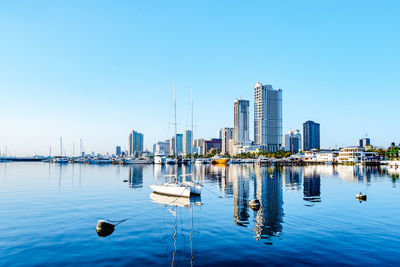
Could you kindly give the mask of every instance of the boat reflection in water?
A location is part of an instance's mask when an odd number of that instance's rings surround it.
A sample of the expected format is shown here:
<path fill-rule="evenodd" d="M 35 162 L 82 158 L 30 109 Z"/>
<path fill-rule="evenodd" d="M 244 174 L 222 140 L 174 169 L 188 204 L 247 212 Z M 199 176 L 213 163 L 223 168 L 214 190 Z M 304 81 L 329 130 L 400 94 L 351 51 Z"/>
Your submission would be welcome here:
<path fill-rule="evenodd" d="M 184 264 L 180 263 L 175 263 L 176 256 L 177 250 L 177 244 L 178 228 L 177 223 L 178 211 L 178 207 L 185 209 L 187 208 L 190 209 L 190 233 L 189 235 L 190 243 L 190 266 L 193 266 L 194 258 L 195 260 L 193 249 L 192 234 L 193 236 L 193 206 L 200 206 L 202 205 L 200 196 L 190 196 L 190 198 L 184 197 L 169 196 L 165 195 L 158 194 L 154 192 L 150 194 L 150 199 L 155 203 L 163 205 L 166 209 L 167 207 L 174 217 L 174 225 L 172 237 L 173 237 L 173 246 L 174 250 L 172 251 L 171 262 L 171 266 L 174 266 L 174 264 L 181 265 L 189 265 L 189 264 L 185 263 Z M 183 228 L 180 234 L 181 238 L 183 237 L 185 230 L 184 232 Z M 169 209 L 170 206 L 172 206 L 173 210 Z"/>

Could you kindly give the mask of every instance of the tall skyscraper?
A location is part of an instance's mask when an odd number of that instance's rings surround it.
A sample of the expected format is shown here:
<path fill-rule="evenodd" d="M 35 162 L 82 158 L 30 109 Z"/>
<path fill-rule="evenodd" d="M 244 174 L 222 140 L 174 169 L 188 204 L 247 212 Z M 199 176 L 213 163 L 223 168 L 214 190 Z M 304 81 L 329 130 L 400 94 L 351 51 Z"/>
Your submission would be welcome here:
<path fill-rule="evenodd" d="M 130 156 L 134 156 L 136 157 L 141 155 L 143 151 L 143 134 L 135 131 L 133 130 L 129 136 L 129 154 Z"/>
<path fill-rule="evenodd" d="M 221 137 L 222 141 L 221 154 L 225 155 L 226 154 L 230 154 L 229 149 L 229 140 L 232 139 L 233 139 L 233 128 L 222 128 L 222 135 L 221 133 L 222 139 Z"/>
<path fill-rule="evenodd" d="M 183 133 L 183 153 L 186 155 L 191 155 L 192 153 L 192 131 L 190 130 L 185 130 Z"/>
<path fill-rule="evenodd" d="M 290 130 L 292 131 L 288 131 L 287 134 L 285 134 L 282 141 L 283 141 L 283 144 L 282 145 L 285 151 L 289 151 L 293 153 L 297 153 L 301 148 L 302 146 L 301 135 L 299 130 Z"/>
<path fill-rule="evenodd" d="M 176 145 L 177 155 L 181 155 L 183 152 L 183 134 L 176 134 Z"/>
<path fill-rule="evenodd" d="M 319 149 L 320 147 L 320 124 L 312 121 L 306 121 L 303 125 L 303 150 L 306 151 L 313 149 Z"/>
<path fill-rule="evenodd" d="M 254 140 L 257 145 L 264 147 L 265 150 L 271 152 L 277 151 L 282 149 L 282 89 L 275 89 L 270 85 L 262 85 L 258 81 L 254 87 L 254 136 Z"/>
<path fill-rule="evenodd" d="M 239 144 L 244 144 L 248 142 L 249 140 L 249 101 L 240 99 L 241 100 L 235 99 L 234 104 L 234 137 L 235 141 Z"/>
<path fill-rule="evenodd" d="M 121 154 L 121 146 L 116 146 L 116 156 L 120 156 Z"/>

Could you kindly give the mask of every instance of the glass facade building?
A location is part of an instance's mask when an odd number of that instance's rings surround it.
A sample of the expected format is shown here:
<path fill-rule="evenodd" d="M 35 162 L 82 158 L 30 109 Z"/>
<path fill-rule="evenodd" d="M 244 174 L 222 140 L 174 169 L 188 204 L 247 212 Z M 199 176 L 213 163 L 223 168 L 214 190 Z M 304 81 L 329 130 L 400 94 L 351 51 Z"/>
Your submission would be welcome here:
<path fill-rule="evenodd" d="M 303 150 L 306 151 L 313 149 L 319 149 L 320 147 L 320 124 L 312 121 L 308 121 L 304 123 L 303 124 Z"/>
<path fill-rule="evenodd" d="M 261 83 L 257 82 L 254 88 L 254 141 L 256 145 L 261 146 L 267 151 L 271 152 L 278 151 L 282 149 L 282 89 L 275 89 L 270 85 L 262 85 Z"/>

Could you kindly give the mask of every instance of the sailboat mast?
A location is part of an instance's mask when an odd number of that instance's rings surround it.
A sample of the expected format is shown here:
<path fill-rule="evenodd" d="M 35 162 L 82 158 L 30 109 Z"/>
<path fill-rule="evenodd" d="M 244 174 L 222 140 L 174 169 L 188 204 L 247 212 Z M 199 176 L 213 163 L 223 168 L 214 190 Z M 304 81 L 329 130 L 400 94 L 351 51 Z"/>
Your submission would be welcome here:
<path fill-rule="evenodd" d="M 62 157 L 62 137 L 60 137 L 60 157 Z"/>
<path fill-rule="evenodd" d="M 73 159 L 75 156 L 75 142 L 73 142 Z"/>
<path fill-rule="evenodd" d="M 193 139 L 194 138 L 193 131 L 193 102 L 192 87 L 191 89 L 191 157 L 193 160 L 193 142 L 194 144 Z"/>
<path fill-rule="evenodd" d="M 177 130 L 176 113 L 176 104 L 175 87 L 173 83 L 173 94 L 174 110 L 174 137 L 175 143 L 174 148 L 175 158 L 177 158 Z"/>

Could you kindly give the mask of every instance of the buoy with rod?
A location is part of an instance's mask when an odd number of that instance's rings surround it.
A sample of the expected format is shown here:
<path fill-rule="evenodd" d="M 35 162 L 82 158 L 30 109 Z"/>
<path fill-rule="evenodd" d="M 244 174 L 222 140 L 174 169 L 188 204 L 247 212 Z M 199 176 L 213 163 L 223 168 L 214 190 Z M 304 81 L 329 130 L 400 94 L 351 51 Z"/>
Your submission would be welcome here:
<path fill-rule="evenodd" d="M 114 231 L 115 227 L 116 226 L 103 220 L 99 220 L 97 223 L 96 227 L 96 231 L 99 237 L 104 237 L 111 235 Z"/>
<path fill-rule="evenodd" d="M 360 192 L 359 194 L 356 194 L 356 199 L 360 200 L 361 201 L 365 201 L 367 198 L 368 197 L 364 194 Z"/>
<path fill-rule="evenodd" d="M 255 200 L 251 200 L 249 203 L 249 207 L 254 211 L 258 211 L 260 208 L 260 201 L 257 199 L 253 199 Z"/>

